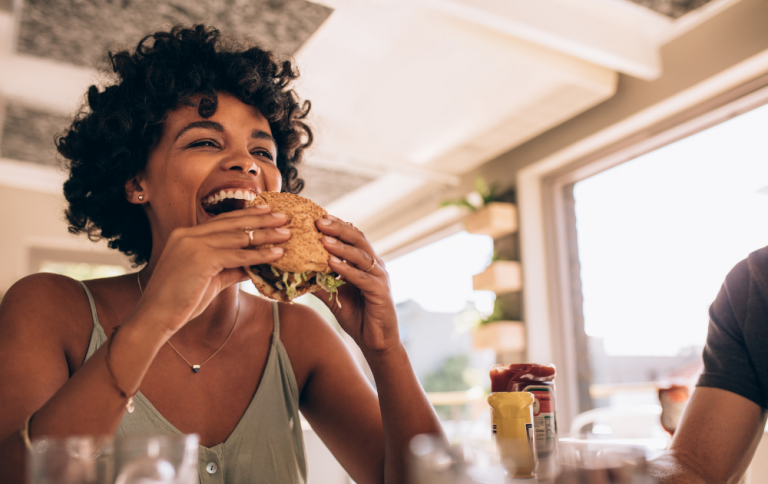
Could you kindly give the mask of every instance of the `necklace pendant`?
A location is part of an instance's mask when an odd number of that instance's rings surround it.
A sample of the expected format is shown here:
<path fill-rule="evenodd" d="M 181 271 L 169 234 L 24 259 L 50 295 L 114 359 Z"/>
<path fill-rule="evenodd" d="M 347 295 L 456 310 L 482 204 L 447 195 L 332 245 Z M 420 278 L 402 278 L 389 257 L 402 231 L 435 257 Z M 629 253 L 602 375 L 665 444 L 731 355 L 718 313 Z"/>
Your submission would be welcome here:
<path fill-rule="evenodd" d="M 192 367 L 192 371 L 195 373 L 199 372 L 200 368 L 200 365 L 193 365 Z"/>

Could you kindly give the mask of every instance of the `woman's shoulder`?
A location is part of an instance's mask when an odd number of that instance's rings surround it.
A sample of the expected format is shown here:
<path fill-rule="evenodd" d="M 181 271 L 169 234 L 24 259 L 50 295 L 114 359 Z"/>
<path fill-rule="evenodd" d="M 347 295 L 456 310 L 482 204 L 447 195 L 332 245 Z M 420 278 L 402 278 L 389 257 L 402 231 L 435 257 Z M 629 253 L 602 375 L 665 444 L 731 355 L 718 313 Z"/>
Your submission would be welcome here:
<path fill-rule="evenodd" d="M 22 278 L 12 285 L 2 299 L 3 304 L 10 304 L 14 306 L 22 306 L 29 305 L 31 310 L 44 310 L 50 306 L 61 308 L 71 305 L 74 301 L 86 297 L 84 290 L 80 282 L 67 276 L 50 273 L 37 273 Z"/>
<path fill-rule="evenodd" d="M 62 336 L 78 332 L 79 326 L 84 326 L 82 320 L 90 322 L 90 310 L 84 290 L 79 282 L 66 276 L 48 273 L 38 273 L 24 277 L 16 282 L 3 296 L 0 306 L 0 332 L 6 335 L 10 332 L 30 331 L 51 336 Z"/>
<path fill-rule="evenodd" d="M 325 364 L 327 359 L 340 355 L 347 351 L 346 345 L 337 331 L 318 311 L 304 304 L 292 303 L 278 303 L 280 318 L 280 338 L 291 361 L 300 391 L 304 384 L 318 367 Z"/>
<path fill-rule="evenodd" d="M 295 303 L 278 303 L 280 316 L 281 338 L 295 339 L 303 342 L 310 341 L 316 343 L 328 339 L 341 341 L 335 328 L 315 309 L 305 304 Z"/>

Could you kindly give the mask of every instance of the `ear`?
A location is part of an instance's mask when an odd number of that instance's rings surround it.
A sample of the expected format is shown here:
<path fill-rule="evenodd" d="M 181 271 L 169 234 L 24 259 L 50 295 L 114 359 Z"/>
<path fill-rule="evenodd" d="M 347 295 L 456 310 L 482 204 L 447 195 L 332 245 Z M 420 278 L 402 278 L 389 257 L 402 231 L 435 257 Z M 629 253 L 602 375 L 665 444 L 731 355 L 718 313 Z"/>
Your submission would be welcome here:
<path fill-rule="evenodd" d="M 125 192 L 126 200 L 130 203 L 142 205 L 148 202 L 148 194 L 144 187 L 143 178 L 143 174 L 139 174 L 128 180 L 125 185 Z"/>

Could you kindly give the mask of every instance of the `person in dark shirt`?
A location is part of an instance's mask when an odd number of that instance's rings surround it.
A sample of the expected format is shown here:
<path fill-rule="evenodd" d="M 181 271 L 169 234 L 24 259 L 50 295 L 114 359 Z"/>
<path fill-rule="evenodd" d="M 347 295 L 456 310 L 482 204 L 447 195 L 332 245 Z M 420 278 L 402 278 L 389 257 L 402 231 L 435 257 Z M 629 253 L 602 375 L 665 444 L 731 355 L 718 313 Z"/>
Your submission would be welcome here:
<path fill-rule="evenodd" d="M 704 369 L 669 448 L 662 456 L 651 462 L 651 471 L 661 484 L 686 484 L 735 483 L 740 482 L 753 456 L 763 434 L 766 422 L 766 398 L 768 394 L 768 247 L 753 252 L 731 270 L 711 307 L 707 341 L 703 354 Z"/>

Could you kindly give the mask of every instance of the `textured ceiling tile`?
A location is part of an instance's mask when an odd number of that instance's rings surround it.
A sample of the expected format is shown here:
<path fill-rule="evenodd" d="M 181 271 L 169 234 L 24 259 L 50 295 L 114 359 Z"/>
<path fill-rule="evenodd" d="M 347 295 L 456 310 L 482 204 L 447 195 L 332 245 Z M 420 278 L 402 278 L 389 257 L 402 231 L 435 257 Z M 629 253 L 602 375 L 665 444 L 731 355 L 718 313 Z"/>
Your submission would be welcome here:
<path fill-rule="evenodd" d="M 685 14 L 698 8 L 710 2 L 712 0 L 629 0 L 635 3 L 646 7 L 672 18 L 678 18 Z"/>
<path fill-rule="evenodd" d="M 107 50 L 135 46 L 139 39 L 152 32 L 179 23 L 188 25 L 201 22 L 217 27 L 225 34 L 246 35 L 281 53 L 292 54 L 300 47 L 331 13 L 332 9 L 302 0 L 32 0 L 26 0 L 23 7 L 18 46 L 18 52 L 90 67 L 102 60 Z"/>
<path fill-rule="evenodd" d="M 373 178 L 312 166 L 303 165 L 299 167 L 299 176 L 305 180 L 305 188 L 299 195 L 311 199 L 316 203 L 322 206 L 326 206 L 332 202 L 374 180 Z"/>
<path fill-rule="evenodd" d="M 54 136 L 65 129 L 71 120 L 66 116 L 54 115 L 44 112 L 30 109 L 15 103 L 9 102 L 6 109 L 0 148 L 0 157 L 49 165 L 56 165 L 57 153 L 54 143 Z"/>

